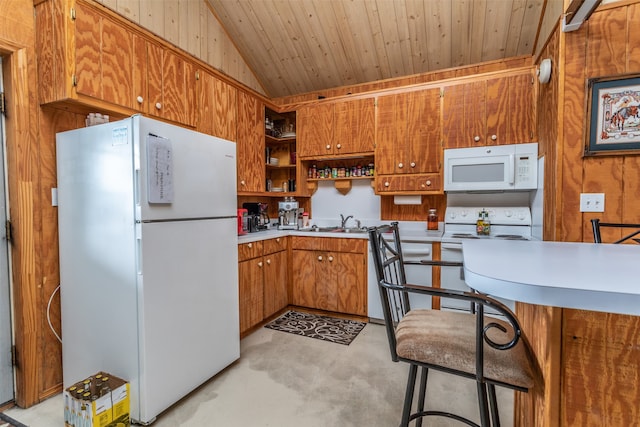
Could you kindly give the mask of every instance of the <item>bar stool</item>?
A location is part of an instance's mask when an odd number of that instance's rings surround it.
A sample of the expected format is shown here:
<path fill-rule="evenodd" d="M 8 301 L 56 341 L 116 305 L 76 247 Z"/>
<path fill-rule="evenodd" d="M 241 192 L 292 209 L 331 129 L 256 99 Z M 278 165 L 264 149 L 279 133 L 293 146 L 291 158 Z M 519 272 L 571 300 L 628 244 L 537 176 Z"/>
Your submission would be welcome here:
<path fill-rule="evenodd" d="M 420 427 L 423 417 L 441 417 L 453 419 L 470 426 L 485 427 L 500 425 L 495 387 L 500 386 L 525 392 L 542 383 L 540 372 L 530 347 L 514 314 L 500 302 L 483 294 L 408 284 L 406 282 L 398 226 L 395 221 L 390 225 L 368 228 L 369 236 L 378 281 L 391 357 L 394 362 L 402 361 L 410 364 L 400 427 L 407 427 L 414 419 L 416 426 Z M 425 410 L 426 390 L 429 368 L 474 380 L 476 385 L 480 416 L 480 424 L 456 414 L 441 410 Z M 470 302 L 475 308 L 474 312 L 458 312 L 422 309 L 411 310 L 408 293 L 417 293 L 444 298 L 453 298 Z M 421 370 L 419 390 L 416 411 L 412 409 L 418 369 Z M 483 315 L 486 306 L 500 312 L 503 318 Z"/>

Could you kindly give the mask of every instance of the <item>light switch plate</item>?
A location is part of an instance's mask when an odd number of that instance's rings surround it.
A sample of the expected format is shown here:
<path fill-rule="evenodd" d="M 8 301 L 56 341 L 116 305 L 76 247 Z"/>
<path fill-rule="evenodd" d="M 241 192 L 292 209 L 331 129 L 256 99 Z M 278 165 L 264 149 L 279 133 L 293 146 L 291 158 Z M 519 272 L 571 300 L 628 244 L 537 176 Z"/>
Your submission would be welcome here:
<path fill-rule="evenodd" d="M 605 202 L 605 197 L 604 193 L 581 193 L 580 198 L 580 212 L 604 212 Z"/>

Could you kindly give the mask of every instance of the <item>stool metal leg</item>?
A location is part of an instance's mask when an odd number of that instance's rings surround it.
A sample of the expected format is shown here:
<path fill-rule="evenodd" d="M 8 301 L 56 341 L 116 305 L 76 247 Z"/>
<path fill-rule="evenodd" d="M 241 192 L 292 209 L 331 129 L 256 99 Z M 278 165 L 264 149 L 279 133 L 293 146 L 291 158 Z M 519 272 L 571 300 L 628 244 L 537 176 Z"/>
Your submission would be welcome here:
<path fill-rule="evenodd" d="M 483 427 L 490 427 L 490 421 L 488 404 L 486 384 L 485 384 L 477 380 L 477 386 L 478 400 L 480 415 L 480 425 Z"/>
<path fill-rule="evenodd" d="M 428 377 L 428 367 L 421 367 L 421 376 L 420 387 L 417 412 L 421 412 L 424 411 L 427 381 Z M 416 420 L 416 427 L 422 427 L 422 416 Z"/>
<path fill-rule="evenodd" d="M 417 370 L 418 366 L 414 364 L 410 365 L 408 380 L 407 383 L 404 403 L 402 416 L 401 427 L 409 427 L 409 419 L 411 414 L 411 410 L 413 399 L 414 390 L 416 381 Z"/>
<path fill-rule="evenodd" d="M 492 427 L 500 427 L 500 422 L 498 410 L 497 400 L 495 386 L 494 384 L 488 384 L 488 390 L 490 410 L 491 411 Z"/>

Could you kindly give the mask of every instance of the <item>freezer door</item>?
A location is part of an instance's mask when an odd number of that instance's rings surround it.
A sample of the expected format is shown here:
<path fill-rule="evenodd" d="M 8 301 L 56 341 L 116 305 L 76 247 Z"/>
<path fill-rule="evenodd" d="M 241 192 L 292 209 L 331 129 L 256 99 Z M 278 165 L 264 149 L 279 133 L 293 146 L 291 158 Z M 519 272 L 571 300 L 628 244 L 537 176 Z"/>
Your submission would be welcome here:
<path fill-rule="evenodd" d="M 134 139 L 139 142 L 136 152 L 137 188 L 142 220 L 162 220 L 180 218 L 204 218 L 236 215 L 236 143 L 140 116 L 133 116 L 135 133 Z M 173 194 L 166 202 L 149 202 L 149 193 L 157 190 L 160 184 L 163 190 Z M 156 143 L 159 139 L 167 142 L 166 147 L 158 149 Z"/>
<path fill-rule="evenodd" d="M 228 365 L 239 357 L 239 322 L 236 219 L 181 221 L 142 224 L 141 257 L 141 285 L 139 289 L 140 366 L 139 421 L 147 422 Z"/>

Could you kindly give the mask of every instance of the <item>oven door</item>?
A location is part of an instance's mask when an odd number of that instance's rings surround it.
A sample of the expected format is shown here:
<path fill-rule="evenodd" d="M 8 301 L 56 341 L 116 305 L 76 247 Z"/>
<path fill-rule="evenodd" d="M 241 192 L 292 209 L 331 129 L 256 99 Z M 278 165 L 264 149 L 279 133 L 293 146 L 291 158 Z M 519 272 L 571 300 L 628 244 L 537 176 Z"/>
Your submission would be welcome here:
<path fill-rule="evenodd" d="M 402 247 L 403 259 L 405 262 L 416 262 L 432 260 L 432 247 L 431 243 L 410 241 L 401 242 Z M 405 272 L 407 283 L 425 286 L 432 286 L 432 267 L 427 265 L 419 265 L 405 264 Z M 414 293 L 409 295 L 409 300 L 411 309 L 432 309 L 432 297 L 428 295 L 422 295 Z"/>
<path fill-rule="evenodd" d="M 451 267 L 443 266 L 441 269 L 441 288 L 463 291 L 470 291 L 464 280 L 464 272 L 463 267 Z M 457 262 L 462 263 L 463 259 L 462 252 L 462 243 L 447 243 L 443 242 L 441 245 L 441 260 L 448 262 Z M 470 311 L 470 304 L 461 300 L 446 298 L 441 299 L 441 310 Z"/>
<path fill-rule="evenodd" d="M 443 266 L 441 269 L 441 288 L 457 290 L 469 292 L 471 290 L 464 280 L 464 272 L 463 267 L 449 267 Z M 463 262 L 462 249 L 462 243 L 443 243 L 441 247 L 441 255 L 442 261 Z M 445 310 L 470 311 L 470 304 L 460 300 L 443 298 L 441 301 L 441 309 Z M 493 297 L 501 302 L 514 312 L 515 306 L 514 301 Z M 489 314 L 500 314 L 491 308 L 486 307 L 485 312 Z"/>

